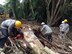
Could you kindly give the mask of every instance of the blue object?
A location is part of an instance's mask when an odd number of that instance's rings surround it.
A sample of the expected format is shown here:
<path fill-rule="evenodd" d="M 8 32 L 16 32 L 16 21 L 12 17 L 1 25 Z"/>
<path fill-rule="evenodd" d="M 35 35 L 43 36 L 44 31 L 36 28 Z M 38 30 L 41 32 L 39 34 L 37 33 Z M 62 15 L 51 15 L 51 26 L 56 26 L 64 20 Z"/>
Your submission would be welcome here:
<path fill-rule="evenodd" d="M 3 32 L 1 33 L 3 34 L 0 33 L 0 48 L 3 48 L 5 43 L 6 42 L 9 35 L 8 34 L 8 30 L 6 29 L 0 28 L 0 32 Z"/>

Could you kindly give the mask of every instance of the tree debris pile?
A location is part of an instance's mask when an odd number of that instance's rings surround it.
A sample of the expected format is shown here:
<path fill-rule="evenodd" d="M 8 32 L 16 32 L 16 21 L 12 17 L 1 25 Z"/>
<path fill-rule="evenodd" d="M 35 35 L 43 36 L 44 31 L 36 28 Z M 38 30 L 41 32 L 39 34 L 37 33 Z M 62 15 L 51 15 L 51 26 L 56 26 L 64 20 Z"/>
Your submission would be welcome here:
<path fill-rule="evenodd" d="M 14 45 L 9 47 L 11 47 L 5 50 L 8 50 L 12 48 L 12 51 L 10 51 L 10 54 L 71 54 L 72 53 L 72 41 L 69 39 L 69 42 L 66 43 L 66 45 L 65 45 L 62 43 L 62 39 L 59 38 L 58 31 L 57 31 L 58 29 L 56 30 L 56 29 L 54 29 L 54 33 L 53 33 L 53 41 L 51 43 L 44 36 L 40 31 L 39 27 L 40 27 L 39 24 L 28 23 L 23 25 L 23 29 L 22 30 L 24 33 L 25 40 L 21 40 L 20 42 L 21 42 L 21 44 L 24 42 L 24 44 L 23 45 Z M 23 48 L 25 46 L 26 48 Z M 38 43 L 39 45 L 37 45 Z M 25 44 L 27 44 L 25 45 Z M 26 50 L 24 51 L 24 50 Z M 56 32 L 55 31 L 56 31 Z M 26 42 L 25 42 L 26 41 Z M 13 44 L 13 43 L 12 43 Z M 36 44 L 36 45 L 35 44 Z M 33 45 L 33 46 L 32 45 Z M 40 46 L 40 47 L 39 47 Z M 7 52 L 7 51 L 6 51 Z M 8 54 L 8 53 L 7 54 Z"/>
<path fill-rule="evenodd" d="M 53 38 L 53 42 L 52 43 L 48 42 L 48 40 L 43 36 L 38 28 L 40 27 L 40 26 L 36 24 L 34 25 L 35 24 L 30 24 L 32 29 L 34 30 L 32 30 L 37 37 L 43 45 L 45 47 L 46 46 L 52 50 L 59 53 L 59 54 L 63 54 L 61 53 L 66 54 L 71 54 L 72 52 L 72 43 L 71 39 L 67 38 L 68 40 L 68 41 L 65 46 L 62 42 L 62 38 L 61 40 L 58 34 L 59 34 L 59 33 L 58 29 L 54 29 Z"/>

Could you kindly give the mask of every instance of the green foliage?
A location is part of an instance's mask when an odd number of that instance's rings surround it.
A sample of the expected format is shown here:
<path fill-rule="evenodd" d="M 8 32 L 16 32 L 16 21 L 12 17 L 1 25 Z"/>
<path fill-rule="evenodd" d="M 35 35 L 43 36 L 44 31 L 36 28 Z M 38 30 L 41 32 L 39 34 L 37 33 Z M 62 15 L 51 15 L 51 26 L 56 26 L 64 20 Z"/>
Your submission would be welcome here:
<path fill-rule="evenodd" d="M 62 9 L 62 13 L 64 14 L 65 18 L 66 16 L 72 18 L 72 2 L 70 3 L 66 3 Z"/>
<path fill-rule="evenodd" d="M 22 4 L 21 2 L 20 4 L 20 0 L 5 0 L 8 2 L 6 3 L 8 4 L 4 5 L 4 9 L 6 13 L 10 11 L 12 11 L 15 18 L 19 19 L 24 18 L 30 20 L 42 21 L 44 17 L 45 19 L 46 17 L 46 8 L 45 4 L 43 0 L 23 0 Z"/>
<path fill-rule="evenodd" d="M 20 1 L 18 0 L 6 0 L 7 2 L 7 4 L 3 6 L 6 13 L 10 12 L 11 11 L 12 11 L 15 18 L 18 19 L 24 18 L 23 11 L 22 13 L 22 8 L 20 4 Z"/>
<path fill-rule="evenodd" d="M 25 0 L 24 3 L 23 1 L 21 5 L 23 10 L 24 16 L 25 18 L 29 20 L 33 20 L 42 21 L 43 19 L 41 18 L 46 18 L 45 15 L 46 17 L 46 13 L 45 4 L 43 0 Z"/>
<path fill-rule="evenodd" d="M 61 0 L 59 1 L 59 0 L 55 0 L 55 1 L 54 0 L 49 0 L 47 1 L 47 0 L 23 0 L 23 2 L 22 3 L 20 3 L 20 0 L 6 0 L 7 1 L 7 4 L 2 7 L 3 7 L 6 13 L 8 13 L 9 11 L 12 11 L 15 18 L 18 19 L 24 18 L 29 20 L 35 20 L 39 22 L 41 22 L 44 21 L 47 22 L 47 21 L 49 22 L 50 21 L 52 24 L 55 24 L 57 21 L 55 19 L 57 19 L 58 20 L 61 17 L 62 14 L 63 16 L 69 16 L 69 17 L 72 17 L 72 3 L 71 3 L 71 0 L 68 1 L 66 0 L 66 3 L 65 0 L 64 1 L 62 1 Z M 55 21 L 54 23 L 52 22 Z M 50 19 L 52 19 L 50 20 Z M 65 4 L 64 3 L 65 3 Z M 63 4 L 64 4 L 64 5 Z M 48 9 L 47 9 L 48 8 Z M 49 19 L 50 18 L 50 19 Z M 54 20 L 53 20 L 54 19 Z M 49 20 L 49 21 L 48 20 Z"/>

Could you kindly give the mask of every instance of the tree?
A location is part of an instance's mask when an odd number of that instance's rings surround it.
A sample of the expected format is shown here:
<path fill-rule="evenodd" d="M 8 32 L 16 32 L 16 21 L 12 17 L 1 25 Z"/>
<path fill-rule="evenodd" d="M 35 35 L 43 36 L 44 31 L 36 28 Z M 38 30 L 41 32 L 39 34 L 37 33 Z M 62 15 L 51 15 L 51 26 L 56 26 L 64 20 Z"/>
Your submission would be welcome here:
<path fill-rule="evenodd" d="M 21 0 L 7 0 L 6 8 L 8 6 L 11 11 L 13 12 L 14 18 L 19 19 L 23 18 L 24 16 L 22 12 L 20 1 Z"/>
<path fill-rule="evenodd" d="M 46 15 L 47 13 L 47 22 L 49 25 L 53 25 L 57 23 L 59 19 L 60 19 L 64 16 L 63 15 L 61 12 L 62 9 L 67 2 L 67 0 L 44 0 L 46 4 L 46 8 L 47 12 Z"/>
<path fill-rule="evenodd" d="M 22 4 L 21 4 L 25 18 L 29 20 L 34 20 L 40 22 L 38 21 L 43 21 L 43 19 L 46 18 L 46 11 L 45 4 L 43 0 L 23 0 Z M 45 19 L 45 20 L 46 20 L 47 19 Z"/>
<path fill-rule="evenodd" d="M 66 3 L 62 9 L 62 12 L 65 17 L 67 16 L 71 18 L 72 18 L 72 2 L 68 3 Z"/>
<path fill-rule="evenodd" d="M 50 25 L 52 25 L 57 24 L 58 20 L 63 19 L 64 15 L 64 13 L 62 13 L 63 8 L 64 8 L 66 3 L 70 4 L 69 3 L 72 1 L 70 0 L 23 0 L 22 4 L 21 2 L 20 4 L 20 0 L 8 0 L 9 5 L 8 3 L 9 6 L 10 4 L 10 9 L 11 9 L 14 15 L 14 17 L 19 19 L 24 18 L 30 20 L 34 20 L 38 22 L 40 22 L 44 21 Z"/>

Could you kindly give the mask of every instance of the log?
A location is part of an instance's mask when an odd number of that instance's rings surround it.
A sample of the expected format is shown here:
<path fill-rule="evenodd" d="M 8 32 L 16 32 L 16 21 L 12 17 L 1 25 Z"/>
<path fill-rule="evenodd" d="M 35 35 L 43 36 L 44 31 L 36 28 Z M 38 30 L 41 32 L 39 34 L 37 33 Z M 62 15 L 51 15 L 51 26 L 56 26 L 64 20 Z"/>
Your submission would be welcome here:
<path fill-rule="evenodd" d="M 26 29 L 28 30 L 24 32 L 24 36 L 26 41 L 30 44 L 32 48 L 36 53 L 37 54 L 42 54 L 40 53 L 45 54 L 58 54 L 52 51 L 52 50 L 47 47 L 44 47 L 37 37 L 34 35 L 33 31 L 29 28 L 31 30 Z"/>

